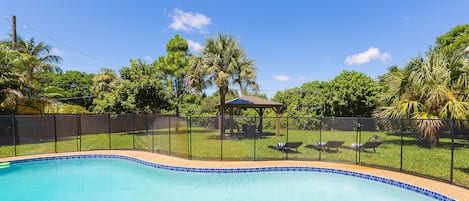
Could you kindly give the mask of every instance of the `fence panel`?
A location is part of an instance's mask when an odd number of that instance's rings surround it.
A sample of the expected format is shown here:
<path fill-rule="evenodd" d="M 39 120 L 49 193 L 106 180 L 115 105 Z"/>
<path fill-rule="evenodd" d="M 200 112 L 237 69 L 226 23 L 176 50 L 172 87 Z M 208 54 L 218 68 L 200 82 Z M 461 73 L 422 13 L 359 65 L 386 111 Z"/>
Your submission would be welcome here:
<path fill-rule="evenodd" d="M 353 145 L 359 143 L 357 134 L 359 134 L 357 128 L 358 122 L 358 118 L 348 117 L 336 117 L 334 118 L 322 118 L 321 121 L 322 125 L 321 138 L 321 147 L 323 147 L 320 157 L 321 160 L 332 161 L 339 161 L 349 163 L 356 163 L 358 159 L 358 155 L 356 149 L 353 148 Z"/>
<path fill-rule="evenodd" d="M 42 116 L 36 115 L 33 116 L 21 115 L 16 116 L 17 132 L 16 147 L 17 151 L 17 155 L 26 155 L 47 153 L 51 153 L 55 152 L 55 145 L 54 122 L 54 117 L 51 115 L 46 115 Z"/>
<path fill-rule="evenodd" d="M 12 123 L 13 121 L 12 116 L 8 116 L 4 115 L 6 116 L 0 116 L 0 157 L 5 157 L 14 156 L 15 154 L 14 146 L 15 142 L 14 136 L 15 136 L 14 132 L 14 128 Z"/>
<path fill-rule="evenodd" d="M 453 178 L 453 182 L 464 186 L 469 187 L 469 159 L 468 161 L 469 153 L 469 120 L 455 120 L 454 123 L 454 151 Z"/>
<path fill-rule="evenodd" d="M 79 151 L 79 142 L 77 138 L 77 131 L 78 127 L 77 122 L 77 116 L 75 115 L 56 115 L 55 118 L 56 123 L 57 141 L 57 152 L 66 152 Z"/>
<path fill-rule="evenodd" d="M 277 120 L 281 122 L 280 123 L 280 132 L 278 136 L 276 132 L 275 127 L 277 121 L 276 117 L 271 118 L 269 117 L 264 117 L 263 122 L 262 133 L 257 131 L 255 141 L 256 153 L 256 160 L 280 160 L 287 159 L 287 152 L 285 152 L 281 146 L 288 142 L 288 117 L 282 117 Z M 259 123 L 258 117 L 255 118 L 257 127 Z"/>
<path fill-rule="evenodd" d="M 290 117 L 288 124 L 288 142 L 294 145 L 300 145 L 296 148 L 290 148 L 287 152 L 287 158 L 290 160 L 318 160 L 320 154 L 319 150 L 315 149 L 315 145 L 320 141 L 320 132 L 319 127 L 320 121 L 318 118 L 300 117 Z"/>
<path fill-rule="evenodd" d="M 120 115 L 111 115 L 110 118 L 110 135 L 111 149 L 133 149 L 134 147 L 134 141 L 133 143 L 134 136 L 137 131 L 135 131 L 134 124 L 135 120 L 133 114 L 122 114 Z"/>
<path fill-rule="evenodd" d="M 170 126 L 169 128 L 171 140 L 170 138 L 170 146 L 171 156 L 175 156 L 183 158 L 188 158 L 189 146 L 188 138 L 189 136 L 188 135 L 187 122 L 185 117 L 181 117 L 171 116 L 169 117 L 170 121 Z"/>
<path fill-rule="evenodd" d="M 223 151 L 222 149 L 223 156 L 223 160 L 254 160 L 254 139 L 258 131 L 256 131 L 256 125 L 254 117 L 230 116 L 226 116 L 224 121 L 225 125 L 225 134 L 223 140 Z"/>
<path fill-rule="evenodd" d="M 135 122 L 135 131 L 134 136 L 135 150 L 142 150 L 152 152 L 153 150 L 154 128 L 154 122 L 152 116 L 148 115 L 140 115 L 138 114 L 134 116 Z"/>
<path fill-rule="evenodd" d="M 81 140 L 81 150 L 101 150 L 110 149 L 110 136 L 109 134 L 110 130 L 110 126 L 109 115 L 81 115 L 80 118 Z"/>
<path fill-rule="evenodd" d="M 383 167 L 387 169 L 393 169 L 399 171 L 400 169 L 401 130 L 401 121 L 394 119 L 360 118 L 360 136 L 359 143 L 363 148 L 359 150 L 359 158 L 360 164 L 370 166 L 379 167 Z"/>
<path fill-rule="evenodd" d="M 404 121 L 403 149 L 403 171 L 412 173 L 446 180 L 450 181 L 451 149 L 451 140 L 447 137 L 450 137 L 451 133 L 450 121 L 438 119 L 430 120 L 422 120 L 410 119 Z M 432 135 L 436 133 L 439 138 L 439 147 L 430 148 L 429 142 L 425 139 L 425 135 Z M 438 128 L 435 133 L 431 133 L 430 128 Z"/>
<path fill-rule="evenodd" d="M 192 117 L 191 122 L 192 128 L 191 126 L 190 140 L 191 138 L 190 147 L 190 154 L 192 159 L 209 160 L 221 160 L 221 148 L 222 144 L 220 132 L 218 124 L 219 118 L 211 116 L 213 117 Z"/>
<path fill-rule="evenodd" d="M 163 154 L 168 155 L 170 155 L 170 125 L 169 127 L 170 121 L 170 117 L 168 116 L 159 116 L 159 115 L 153 117 L 154 131 L 154 143 L 153 148 L 154 146 L 154 152 Z"/>

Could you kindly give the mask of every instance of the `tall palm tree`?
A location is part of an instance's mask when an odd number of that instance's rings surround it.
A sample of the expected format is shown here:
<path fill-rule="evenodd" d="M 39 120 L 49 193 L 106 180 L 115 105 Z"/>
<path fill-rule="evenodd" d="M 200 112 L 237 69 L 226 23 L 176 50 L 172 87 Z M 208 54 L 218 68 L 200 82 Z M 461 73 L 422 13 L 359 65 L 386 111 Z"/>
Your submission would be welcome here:
<path fill-rule="evenodd" d="M 433 48 L 428 51 L 425 58 L 419 57 L 412 59 L 403 70 L 392 68 L 390 72 L 381 78 L 383 82 L 388 82 L 387 88 L 379 96 L 381 105 L 386 105 L 378 109 L 377 113 L 377 117 L 405 118 L 413 118 L 418 119 L 418 124 L 417 128 L 420 135 L 427 143 L 431 147 L 438 146 L 439 132 L 445 124 L 440 118 L 453 119 L 464 119 L 468 117 L 469 111 L 469 74 L 469 67 L 467 59 L 465 59 L 462 53 L 455 52 L 451 53 L 446 53 L 438 48 Z"/>
<path fill-rule="evenodd" d="M 255 61 L 247 59 L 244 50 L 239 45 L 238 41 L 231 36 L 224 34 L 220 34 L 216 37 L 207 39 L 203 49 L 201 57 L 192 57 L 189 64 L 190 66 L 188 78 L 189 83 L 195 88 L 200 90 L 206 87 L 215 85 L 218 89 L 220 97 L 220 108 L 219 113 L 221 118 L 224 112 L 225 98 L 231 84 L 238 84 L 242 90 L 250 87 L 257 90 L 256 76 L 255 75 L 256 70 L 253 66 Z M 221 127 L 221 120 L 220 122 L 220 129 Z"/>
<path fill-rule="evenodd" d="M 36 43 L 35 38 L 30 38 L 29 40 L 25 40 L 19 37 L 18 36 L 18 41 L 16 45 L 16 51 L 24 54 L 18 59 L 21 59 L 23 64 L 22 64 L 25 71 L 28 72 L 28 76 L 32 79 L 34 78 L 34 72 L 51 72 L 49 71 L 61 72 L 61 68 L 57 65 L 63 60 L 60 56 L 51 54 L 52 49 L 50 46 L 43 42 Z M 11 47 L 11 41 L 7 39 L 7 41 L 0 42 L 8 47 Z"/>

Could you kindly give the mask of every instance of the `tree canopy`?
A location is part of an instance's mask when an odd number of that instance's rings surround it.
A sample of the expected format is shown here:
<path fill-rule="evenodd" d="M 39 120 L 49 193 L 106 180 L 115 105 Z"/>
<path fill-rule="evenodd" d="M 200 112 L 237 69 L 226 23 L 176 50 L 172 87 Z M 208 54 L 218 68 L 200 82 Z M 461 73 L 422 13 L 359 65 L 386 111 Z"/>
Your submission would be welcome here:
<path fill-rule="evenodd" d="M 447 52 L 454 52 L 452 51 L 462 52 L 465 48 L 469 46 L 469 24 L 462 24 L 464 25 L 459 25 L 453 28 L 448 32 L 436 38 L 436 46 Z"/>

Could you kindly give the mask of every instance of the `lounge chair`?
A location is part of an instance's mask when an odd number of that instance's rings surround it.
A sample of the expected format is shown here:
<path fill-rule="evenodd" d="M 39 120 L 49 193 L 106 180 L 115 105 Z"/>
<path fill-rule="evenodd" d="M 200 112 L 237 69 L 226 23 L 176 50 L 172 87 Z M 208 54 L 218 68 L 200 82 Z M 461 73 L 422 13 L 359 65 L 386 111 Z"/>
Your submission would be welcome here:
<path fill-rule="evenodd" d="M 374 153 L 376 153 L 376 149 L 374 148 L 376 148 L 382 144 L 384 142 L 380 141 L 367 141 L 367 142 L 363 144 L 358 146 L 358 149 L 361 151 L 365 151 L 367 149 L 373 149 Z"/>
<path fill-rule="evenodd" d="M 286 143 L 279 143 L 275 146 L 267 146 L 270 148 L 277 150 L 286 152 L 290 150 L 291 151 L 290 149 L 295 149 L 296 152 L 298 152 L 298 147 L 304 142 L 288 142 Z"/>
<path fill-rule="evenodd" d="M 380 141 L 368 141 L 363 144 L 352 144 L 349 148 L 360 151 L 362 151 L 366 152 L 366 149 L 373 149 L 374 153 L 376 153 L 376 148 L 384 142 Z"/>
<path fill-rule="evenodd" d="M 307 148 L 312 148 L 321 151 L 329 151 L 331 149 L 336 149 L 336 152 L 338 152 L 338 148 L 344 144 L 346 142 L 344 141 L 327 141 L 326 143 L 320 142 L 317 143 L 317 145 L 311 145 L 311 144 L 304 146 Z"/>

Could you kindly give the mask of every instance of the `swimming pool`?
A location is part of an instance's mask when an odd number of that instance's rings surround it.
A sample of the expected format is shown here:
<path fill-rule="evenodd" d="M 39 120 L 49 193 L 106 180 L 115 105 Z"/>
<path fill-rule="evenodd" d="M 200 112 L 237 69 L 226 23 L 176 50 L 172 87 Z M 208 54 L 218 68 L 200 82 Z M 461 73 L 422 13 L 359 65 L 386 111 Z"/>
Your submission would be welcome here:
<path fill-rule="evenodd" d="M 193 201 L 204 200 L 320 200 L 401 200 L 452 200 L 446 196 L 421 189 L 417 187 L 377 177 L 345 171 L 321 168 L 299 167 L 286 167 L 235 169 L 219 169 L 185 168 L 160 165 L 124 156 L 110 155 L 82 155 L 78 156 L 57 157 L 12 161 L 11 167 L 0 169 L 0 200 L 117 200 L 189 200 Z"/>

